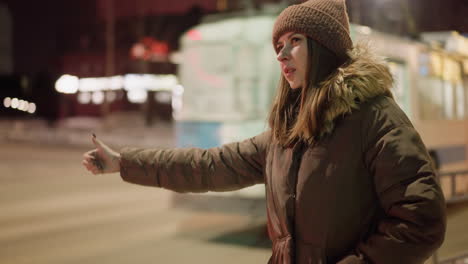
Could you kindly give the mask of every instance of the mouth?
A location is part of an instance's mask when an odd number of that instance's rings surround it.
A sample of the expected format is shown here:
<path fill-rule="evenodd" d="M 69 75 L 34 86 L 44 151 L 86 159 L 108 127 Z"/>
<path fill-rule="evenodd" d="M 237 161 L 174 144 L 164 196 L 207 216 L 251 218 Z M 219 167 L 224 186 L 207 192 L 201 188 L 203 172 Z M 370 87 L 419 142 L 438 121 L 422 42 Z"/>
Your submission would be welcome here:
<path fill-rule="evenodd" d="M 289 67 L 285 67 L 284 69 L 283 67 L 283 71 L 284 75 L 288 78 L 291 78 L 294 73 L 296 70 L 295 68 Z"/>

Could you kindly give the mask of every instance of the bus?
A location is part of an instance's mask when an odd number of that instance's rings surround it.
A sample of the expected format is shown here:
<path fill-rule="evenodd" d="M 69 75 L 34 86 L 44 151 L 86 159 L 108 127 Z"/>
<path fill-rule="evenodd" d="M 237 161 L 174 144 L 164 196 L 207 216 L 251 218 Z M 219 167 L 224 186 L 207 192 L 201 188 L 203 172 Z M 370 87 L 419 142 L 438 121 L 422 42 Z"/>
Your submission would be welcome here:
<path fill-rule="evenodd" d="M 254 14 L 211 15 L 205 18 L 202 22 L 185 33 L 181 38 L 180 64 L 178 70 L 178 75 L 182 88 L 173 95 L 173 106 L 176 131 L 177 146 L 182 147 L 190 146 L 208 148 L 254 136 L 267 129 L 267 116 L 279 79 L 280 71 L 271 42 L 271 31 L 278 12 L 265 12 Z M 395 80 L 395 84 L 392 91 L 397 102 L 413 123 L 433 157 L 435 165 L 439 168 L 441 184 L 448 201 L 458 201 L 468 193 L 468 180 L 465 175 L 468 168 L 467 155 L 468 131 L 466 125 L 468 110 L 468 56 L 454 50 L 447 50 L 438 43 L 431 45 L 423 42 L 379 32 L 365 26 L 351 24 L 351 36 L 354 43 L 363 42 L 371 46 L 377 54 L 383 56 L 386 60 Z M 265 193 L 262 184 L 238 191 L 223 193 L 209 193 L 217 198 L 228 197 L 244 201 L 250 199 L 262 201 Z M 179 197 L 178 201 L 195 201 L 194 197 L 184 199 Z"/>

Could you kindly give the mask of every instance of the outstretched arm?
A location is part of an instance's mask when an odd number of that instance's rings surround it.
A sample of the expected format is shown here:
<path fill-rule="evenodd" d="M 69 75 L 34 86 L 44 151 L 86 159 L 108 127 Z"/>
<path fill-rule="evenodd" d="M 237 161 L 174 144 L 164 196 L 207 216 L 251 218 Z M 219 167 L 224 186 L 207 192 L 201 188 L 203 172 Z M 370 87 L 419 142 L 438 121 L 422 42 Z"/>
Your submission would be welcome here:
<path fill-rule="evenodd" d="M 227 144 L 220 147 L 207 149 L 191 148 L 169 149 L 148 149 L 126 148 L 121 151 L 120 166 L 121 177 L 126 181 L 137 184 L 160 187 L 179 192 L 191 192 L 224 191 L 234 190 L 264 182 L 264 169 L 269 135 L 269 131 L 255 137 L 239 142 Z"/>

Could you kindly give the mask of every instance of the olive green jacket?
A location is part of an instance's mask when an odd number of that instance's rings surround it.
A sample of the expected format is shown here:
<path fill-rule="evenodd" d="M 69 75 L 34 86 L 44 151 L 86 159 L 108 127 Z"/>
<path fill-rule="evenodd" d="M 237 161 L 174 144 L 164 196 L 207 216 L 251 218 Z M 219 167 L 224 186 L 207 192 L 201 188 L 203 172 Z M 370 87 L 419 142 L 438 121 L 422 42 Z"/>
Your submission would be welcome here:
<path fill-rule="evenodd" d="M 389 92 L 392 82 L 390 74 L 382 62 L 365 49 L 357 48 L 351 54 L 352 61 L 341 68 L 322 85 L 320 89 L 328 89 L 330 98 L 320 140 L 313 145 L 297 144 L 292 148 L 284 148 L 271 139 L 271 133 L 267 132 L 246 140 L 210 149 L 187 148 L 183 149 L 123 149 L 121 153 L 121 176 L 125 181 L 164 188 L 179 192 L 230 191 L 261 183 L 265 183 L 269 235 L 273 243 L 270 264 L 341 263 L 415 264 L 423 263 L 443 242 L 445 231 L 445 201 L 428 154 L 420 137 L 409 120 L 392 98 Z"/>

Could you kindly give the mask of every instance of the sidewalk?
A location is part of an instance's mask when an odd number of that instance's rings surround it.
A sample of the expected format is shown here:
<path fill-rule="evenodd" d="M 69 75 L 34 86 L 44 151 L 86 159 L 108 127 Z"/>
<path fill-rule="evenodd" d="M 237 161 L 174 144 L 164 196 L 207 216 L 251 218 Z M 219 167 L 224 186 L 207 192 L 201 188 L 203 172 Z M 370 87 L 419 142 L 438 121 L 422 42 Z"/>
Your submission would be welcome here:
<path fill-rule="evenodd" d="M 171 147 L 175 146 L 175 136 L 174 123 L 163 121 L 155 121 L 154 125 L 150 127 L 145 126 L 143 118 L 140 113 L 121 113 L 113 114 L 104 121 L 100 118 L 92 117 L 77 117 L 65 119 L 59 121 L 50 128 L 45 120 L 37 119 L 0 119 L 0 141 L 36 143 L 40 144 L 85 147 L 92 147 L 91 137 L 93 132 L 100 139 L 107 144 L 115 148 L 119 148 L 124 146 L 147 147 Z"/>
<path fill-rule="evenodd" d="M 46 120 L 32 119 L 27 120 L 21 119 L 0 120 L 0 142 L 27 143 L 38 144 L 46 147 L 53 146 L 82 148 L 84 150 L 90 150 L 94 148 L 91 139 L 93 132 L 102 141 L 118 151 L 123 146 L 153 148 L 170 148 L 176 146 L 175 123 L 156 121 L 154 125 L 150 127 L 145 126 L 143 118 L 140 113 L 119 113 L 109 116 L 104 123 L 100 118 L 88 117 L 78 117 L 62 120 L 52 127 L 48 126 Z M 264 209 L 264 185 L 256 185 L 233 192 L 209 192 L 202 195 L 198 194 L 182 195 L 178 194 L 173 196 L 173 206 L 202 211 L 227 212 L 251 215 L 255 219 L 266 217 Z"/>

